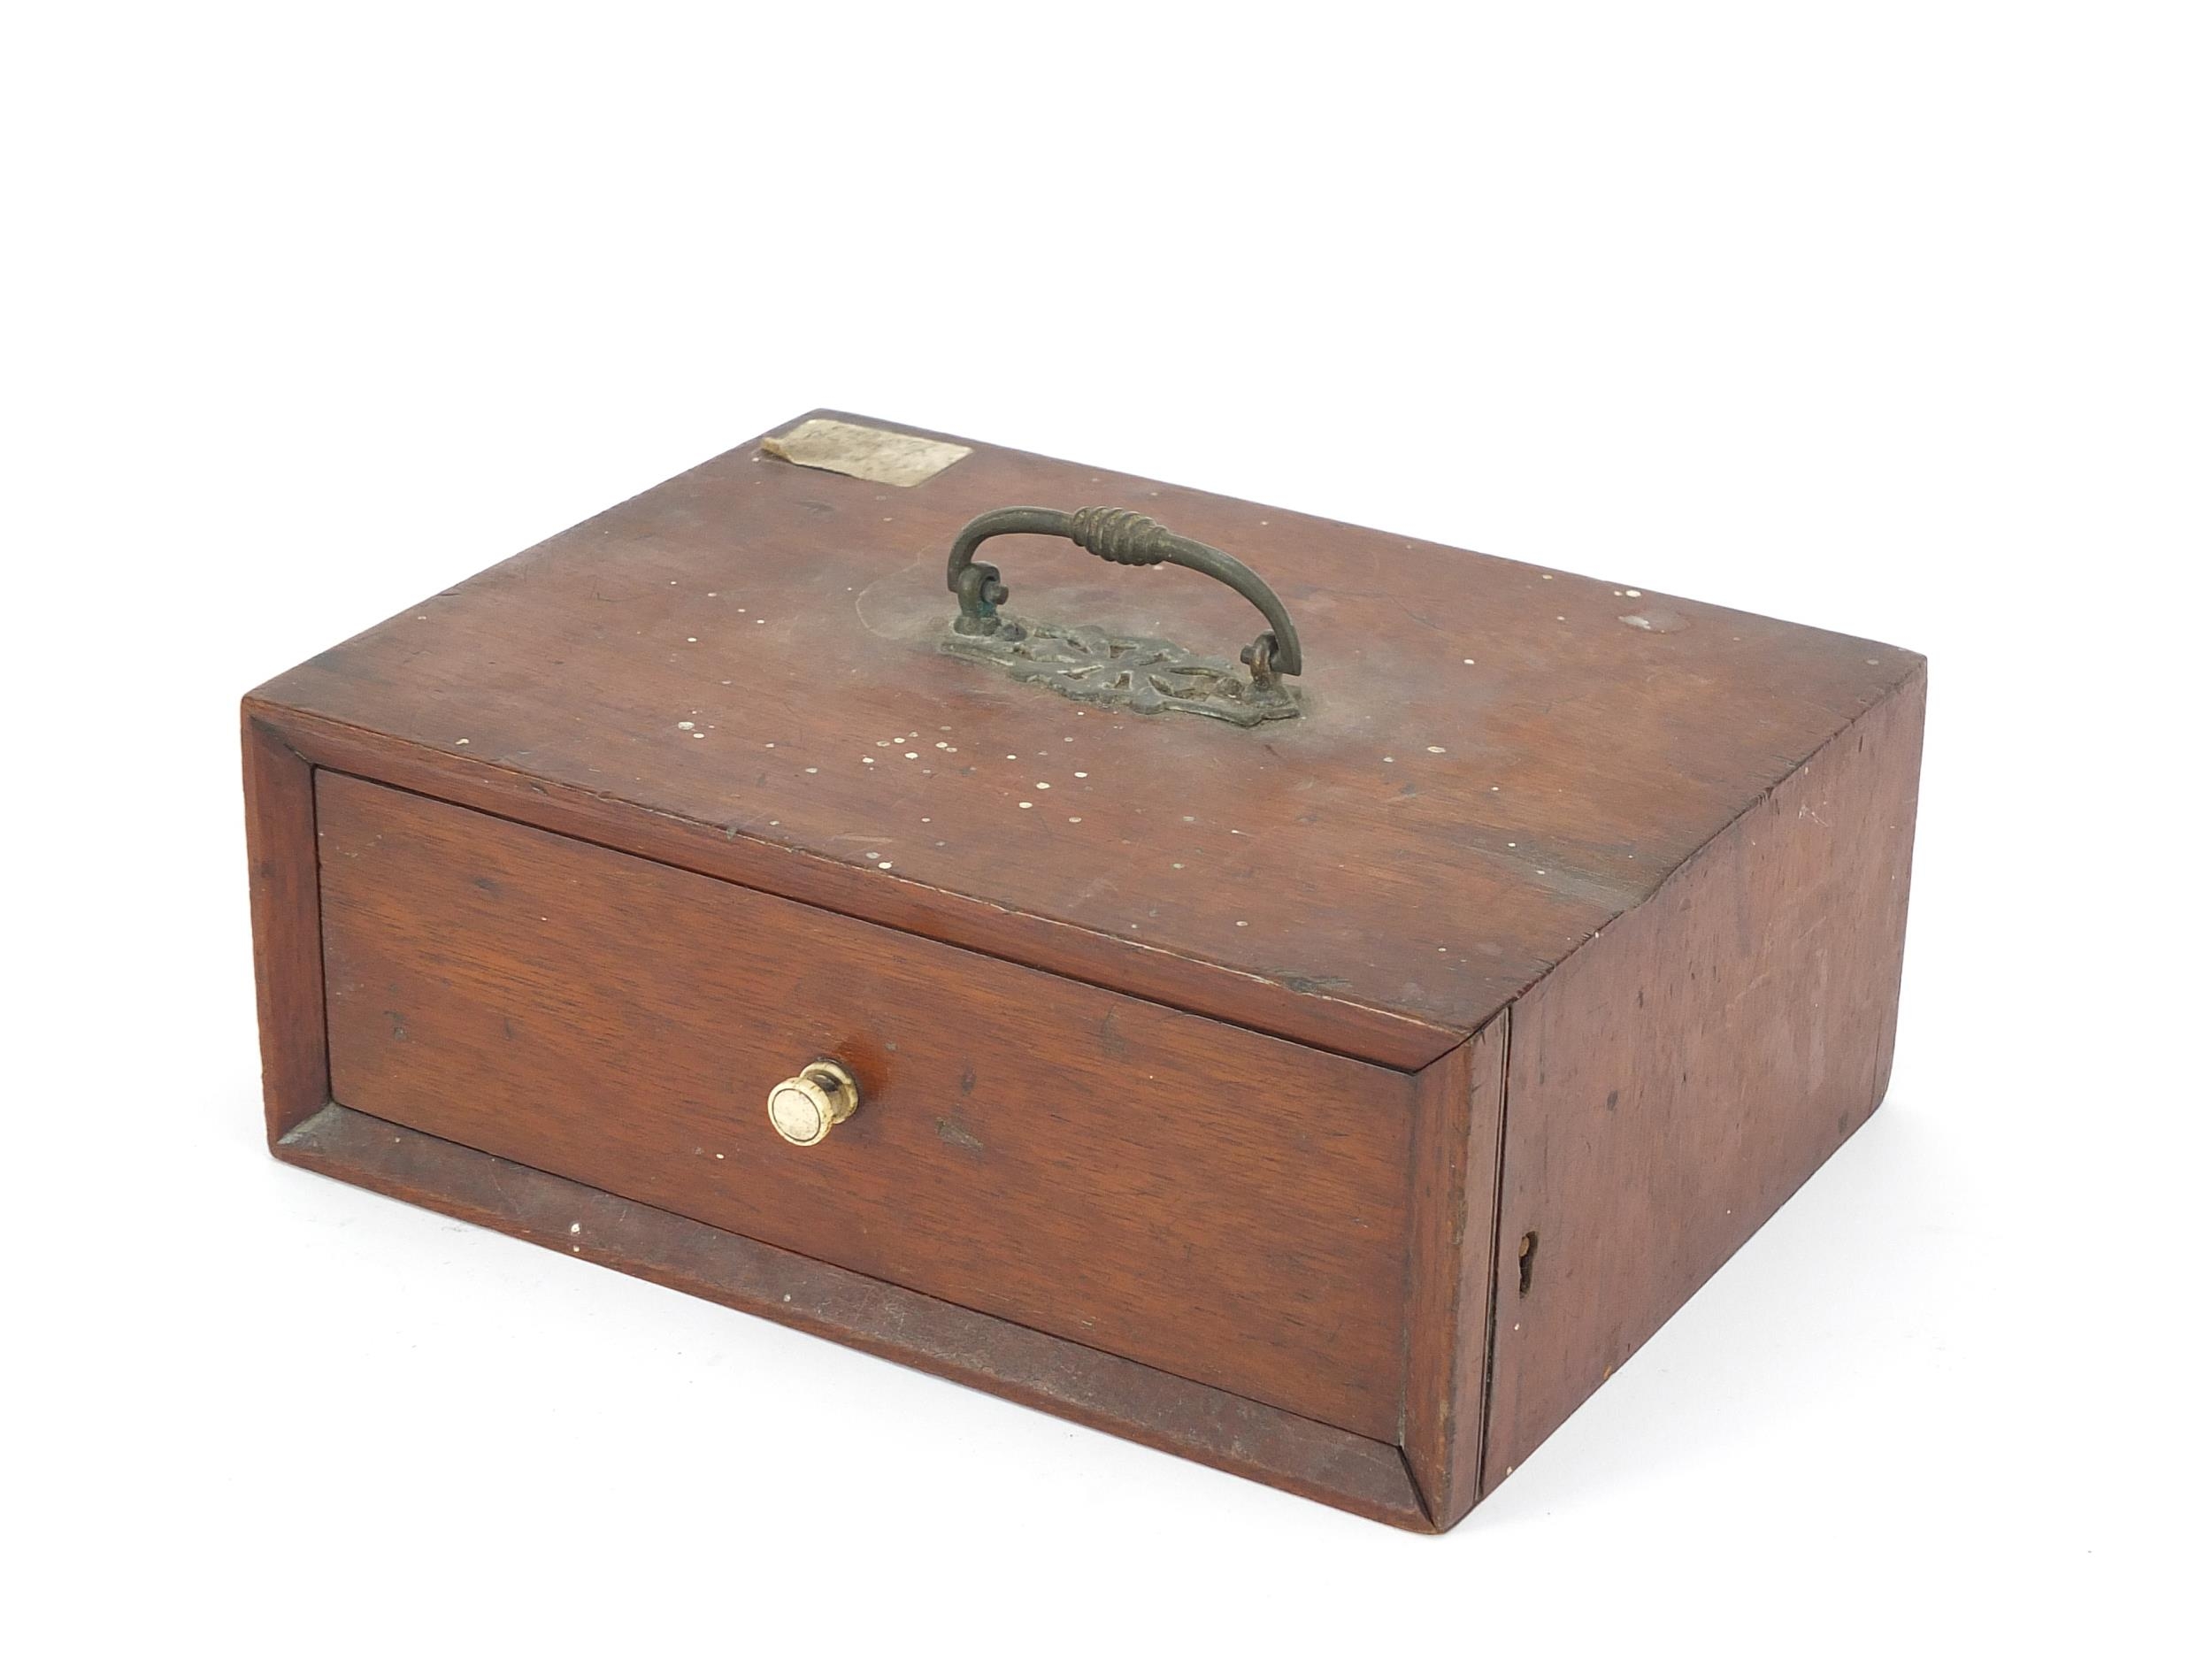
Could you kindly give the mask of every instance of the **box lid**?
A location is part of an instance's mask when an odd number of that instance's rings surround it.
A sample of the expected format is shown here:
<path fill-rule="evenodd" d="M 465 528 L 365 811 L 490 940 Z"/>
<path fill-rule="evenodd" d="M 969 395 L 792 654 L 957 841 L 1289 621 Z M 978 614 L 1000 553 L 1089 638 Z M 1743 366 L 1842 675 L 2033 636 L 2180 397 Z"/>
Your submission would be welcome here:
<path fill-rule="evenodd" d="M 872 419 L 821 411 L 703 465 L 414 607 L 263 687 L 254 699 L 411 754 L 442 793 L 727 879 L 1386 1064 L 1414 1068 L 1448 1050 L 1666 877 L 1839 731 L 1920 670 L 1920 657 L 1882 644 Z M 1302 643 L 1299 716 L 1256 725 L 1083 703 L 946 650 L 957 606 L 947 585 L 948 549 L 973 516 L 1010 505 L 1130 508 L 1249 565 L 1285 605 Z M 1022 618 L 1180 644 L 1227 667 L 1263 621 L 1245 596 L 1194 570 L 1110 565 L 1056 537 L 1018 534 L 984 544 Z"/>

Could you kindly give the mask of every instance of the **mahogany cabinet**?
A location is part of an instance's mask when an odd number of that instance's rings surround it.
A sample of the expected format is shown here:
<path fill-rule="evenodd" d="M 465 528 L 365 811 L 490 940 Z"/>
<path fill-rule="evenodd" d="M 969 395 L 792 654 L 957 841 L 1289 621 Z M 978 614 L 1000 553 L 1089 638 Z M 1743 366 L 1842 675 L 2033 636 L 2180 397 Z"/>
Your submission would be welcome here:
<path fill-rule="evenodd" d="M 1914 825 L 1925 664 L 1893 647 L 882 422 L 818 411 L 517 556 L 281 675 L 244 700 L 245 773 L 268 1128 L 276 1156 L 1400 1525 L 1443 1530 L 1525 1460 L 1878 1106 L 1890 1070 Z"/>

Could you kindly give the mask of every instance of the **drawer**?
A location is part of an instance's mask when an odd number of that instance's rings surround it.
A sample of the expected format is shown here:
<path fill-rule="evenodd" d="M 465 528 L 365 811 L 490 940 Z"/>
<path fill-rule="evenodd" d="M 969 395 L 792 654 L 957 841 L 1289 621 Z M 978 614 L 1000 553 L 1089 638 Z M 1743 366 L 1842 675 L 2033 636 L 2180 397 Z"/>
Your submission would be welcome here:
<path fill-rule="evenodd" d="M 1396 1440 L 1402 1405 L 1415 1087 L 1411 1077 L 428 798 L 322 770 L 315 785 L 331 1098 L 370 1115 L 1383 1441 Z M 818 1146 L 795 1148 L 775 1134 L 764 1105 L 772 1087 L 820 1056 L 841 1061 L 860 1082 L 862 1106 Z"/>

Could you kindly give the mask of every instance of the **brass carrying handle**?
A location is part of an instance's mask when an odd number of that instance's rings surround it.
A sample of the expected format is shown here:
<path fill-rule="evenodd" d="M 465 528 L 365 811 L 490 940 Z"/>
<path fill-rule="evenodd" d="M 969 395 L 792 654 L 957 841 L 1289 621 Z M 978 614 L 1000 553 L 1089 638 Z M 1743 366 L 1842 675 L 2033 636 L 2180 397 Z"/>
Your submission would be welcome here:
<path fill-rule="evenodd" d="M 1258 608 L 1271 626 L 1240 654 L 1257 685 L 1271 685 L 1275 674 L 1300 674 L 1303 664 L 1297 632 L 1279 598 L 1252 569 L 1218 549 L 1173 534 L 1147 516 L 1122 509 L 1088 507 L 1071 511 L 1018 505 L 987 511 L 972 519 L 956 536 L 949 559 L 947 586 L 960 600 L 954 630 L 964 634 L 992 634 L 1001 626 L 998 609 L 1009 595 L 996 566 L 974 561 L 979 544 L 992 536 L 1012 534 L 1057 534 L 1107 561 L 1128 565 L 1175 565 L 1211 577 L 1232 588 Z"/>

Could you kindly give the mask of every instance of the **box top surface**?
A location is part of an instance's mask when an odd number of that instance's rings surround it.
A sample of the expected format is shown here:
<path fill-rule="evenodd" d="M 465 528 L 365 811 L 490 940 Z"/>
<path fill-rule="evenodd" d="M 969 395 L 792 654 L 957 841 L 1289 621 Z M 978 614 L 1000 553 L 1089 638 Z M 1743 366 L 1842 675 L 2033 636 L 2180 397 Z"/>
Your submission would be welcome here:
<path fill-rule="evenodd" d="M 1663 879 L 1832 736 L 1920 670 L 1918 656 L 1873 642 L 979 443 L 962 457 L 829 459 L 918 482 L 891 482 L 795 464 L 748 442 L 421 603 L 264 686 L 258 700 L 437 755 L 446 775 L 526 783 L 514 801 L 568 796 L 633 811 L 648 849 L 772 890 L 1390 1064 L 1417 1066 L 1448 1048 Z M 941 650 L 958 605 L 945 586 L 948 548 L 972 516 L 1012 505 L 1129 507 L 1244 560 L 1282 597 L 1303 641 L 1302 716 L 1243 729 L 1213 718 L 1089 706 Z M 1016 534 L 985 543 L 1022 617 L 1165 639 L 1226 662 L 1263 625 L 1244 597 L 1191 570 L 1108 565 L 1061 539 Z"/>

